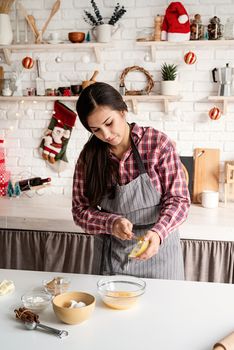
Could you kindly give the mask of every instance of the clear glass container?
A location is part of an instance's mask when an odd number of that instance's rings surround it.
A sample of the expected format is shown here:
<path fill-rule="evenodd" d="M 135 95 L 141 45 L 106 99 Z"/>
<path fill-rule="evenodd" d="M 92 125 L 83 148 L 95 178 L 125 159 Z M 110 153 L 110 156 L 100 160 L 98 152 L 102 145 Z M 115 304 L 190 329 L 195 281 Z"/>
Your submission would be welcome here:
<path fill-rule="evenodd" d="M 231 18 L 228 18 L 225 24 L 224 29 L 224 36 L 225 40 L 233 40 L 234 38 L 234 17 L 229 17 Z"/>

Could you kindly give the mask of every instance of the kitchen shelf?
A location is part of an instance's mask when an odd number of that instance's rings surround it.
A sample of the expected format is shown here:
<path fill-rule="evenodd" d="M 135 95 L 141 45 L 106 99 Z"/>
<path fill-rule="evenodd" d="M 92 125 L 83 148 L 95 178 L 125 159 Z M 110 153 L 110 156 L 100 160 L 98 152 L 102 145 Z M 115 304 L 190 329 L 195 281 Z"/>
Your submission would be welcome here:
<path fill-rule="evenodd" d="M 4 96 L 0 96 L 0 101 L 21 101 L 19 102 L 24 101 L 24 102 L 31 101 L 35 102 L 40 101 L 54 101 L 58 100 L 63 101 L 77 101 L 78 97 L 79 96 L 8 96 L 10 97 Z"/>
<path fill-rule="evenodd" d="M 164 111 L 167 115 L 168 114 L 169 108 L 169 102 L 179 101 L 181 98 L 181 96 L 177 95 L 173 96 L 157 95 L 127 95 L 122 98 L 126 101 L 130 101 L 132 104 L 132 108 L 134 113 L 137 114 L 138 112 L 138 102 L 162 102 L 164 105 Z"/>
<path fill-rule="evenodd" d="M 127 96 L 123 96 L 124 101 L 128 102 L 129 101 L 131 102 L 133 111 L 136 115 L 138 112 L 138 102 L 162 102 L 164 106 L 164 110 L 167 114 L 169 110 L 169 102 L 179 101 L 182 97 L 178 95 L 173 96 L 155 95 L 125 95 Z M 10 96 L 8 97 L 4 96 L 0 96 L 0 101 L 21 101 L 19 102 L 24 101 L 25 102 L 30 101 L 34 103 L 38 101 L 54 101 L 58 100 L 63 101 L 77 101 L 77 100 L 79 96 Z"/>
<path fill-rule="evenodd" d="M 156 61 L 156 49 L 173 48 L 187 48 L 190 50 L 198 48 L 204 48 L 206 49 L 211 46 L 211 47 L 215 47 L 230 46 L 234 47 L 234 40 L 191 40 L 189 41 L 180 42 L 158 41 L 138 41 L 136 42 L 136 46 L 141 47 L 149 47 L 151 51 L 151 55 L 152 61 Z"/>
<path fill-rule="evenodd" d="M 100 63 L 101 61 L 101 49 L 108 47 L 110 47 L 110 44 L 98 43 L 94 43 L 90 42 L 88 43 L 70 43 L 50 44 L 46 43 L 42 44 L 22 44 L 4 45 L 0 45 L 0 51 L 2 51 L 5 57 L 5 60 L 8 65 L 12 64 L 11 63 L 11 53 L 14 51 L 23 51 L 27 50 L 38 51 L 45 51 L 49 50 L 51 51 L 75 49 L 92 49 L 94 52 L 97 62 Z"/>
<path fill-rule="evenodd" d="M 228 102 L 234 102 L 234 96 L 208 96 L 208 100 L 210 101 L 214 101 L 222 103 L 222 104 L 223 105 L 222 112 L 225 116 L 227 112 L 227 106 Z"/>

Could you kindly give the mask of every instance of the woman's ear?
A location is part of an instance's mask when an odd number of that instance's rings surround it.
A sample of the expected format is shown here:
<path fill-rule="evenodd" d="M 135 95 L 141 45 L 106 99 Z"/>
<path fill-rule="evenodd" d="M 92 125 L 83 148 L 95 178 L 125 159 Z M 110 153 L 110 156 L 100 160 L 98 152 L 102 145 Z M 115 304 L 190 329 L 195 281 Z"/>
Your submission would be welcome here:
<path fill-rule="evenodd" d="M 127 112 L 123 110 L 122 112 L 121 110 L 121 113 L 122 117 L 126 119 L 127 113 Z"/>

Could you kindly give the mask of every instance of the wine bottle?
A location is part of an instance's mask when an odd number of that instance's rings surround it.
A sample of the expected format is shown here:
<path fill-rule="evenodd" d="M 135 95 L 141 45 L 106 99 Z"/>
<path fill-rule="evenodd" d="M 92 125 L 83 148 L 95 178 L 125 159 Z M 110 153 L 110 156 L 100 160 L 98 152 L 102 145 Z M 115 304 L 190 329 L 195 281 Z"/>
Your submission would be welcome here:
<path fill-rule="evenodd" d="M 40 186 L 46 183 L 51 182 L 51 178 L 47 178 L 43 179 L 40 177 L 33 177 L 35 178 L 31 178 L 19 181 L 18 183 L 21 191 L 25 191 L 33 189 L 33 187 Z"/>

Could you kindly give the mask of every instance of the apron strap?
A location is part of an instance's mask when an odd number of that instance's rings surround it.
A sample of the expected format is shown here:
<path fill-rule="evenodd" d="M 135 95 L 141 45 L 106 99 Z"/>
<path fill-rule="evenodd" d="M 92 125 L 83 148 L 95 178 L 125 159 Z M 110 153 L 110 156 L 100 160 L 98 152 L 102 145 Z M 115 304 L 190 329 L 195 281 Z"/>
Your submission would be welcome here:
<path fill-rule="evenodd" d="M 135 159 L 137 163 L 140 174 L 148 173 L 147 172 L 145 166 L 140 155 L 136 145 L 135 144 L 131 135 L 131 142 L 133 154 Z"/>

